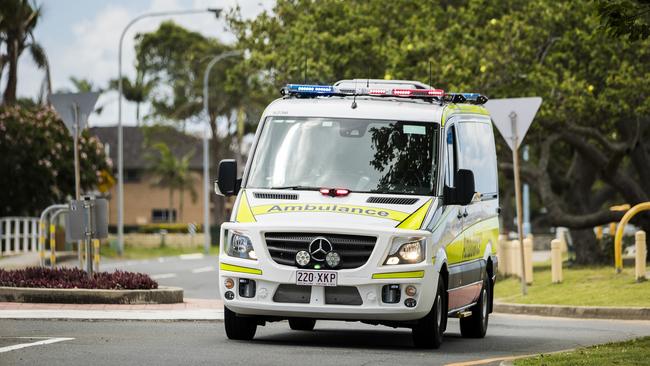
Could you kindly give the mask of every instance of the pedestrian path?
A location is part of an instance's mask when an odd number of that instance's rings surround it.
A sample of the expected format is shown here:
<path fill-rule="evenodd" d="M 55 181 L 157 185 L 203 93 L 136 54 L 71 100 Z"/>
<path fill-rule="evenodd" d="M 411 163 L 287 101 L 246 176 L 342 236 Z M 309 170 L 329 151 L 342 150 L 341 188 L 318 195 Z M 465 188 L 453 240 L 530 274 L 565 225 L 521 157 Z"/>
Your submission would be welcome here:
<path fill-rule="evenodd" d="M 174 304 L 143 304 L 137 305 L 123 304 L 57 304 L 0 302 L 0 319 L 74 319 L 97 320 L 168 320 L 172 321 L 191 320 L 223 320 L 223 301 L 219 300 L 195 299 L 185 299 L 184 303 Z"/>

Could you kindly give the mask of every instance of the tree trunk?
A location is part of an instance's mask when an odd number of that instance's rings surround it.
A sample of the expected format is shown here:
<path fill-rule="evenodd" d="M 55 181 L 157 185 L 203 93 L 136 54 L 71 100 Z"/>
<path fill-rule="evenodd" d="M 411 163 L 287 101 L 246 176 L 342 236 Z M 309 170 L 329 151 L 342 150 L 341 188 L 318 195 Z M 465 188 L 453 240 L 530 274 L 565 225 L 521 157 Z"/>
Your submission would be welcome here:
<path fill-rule="evenodd" d="M 573 229 L 570 231 L 576 255 L 576 264 L 583 265 L 606 264 L 613 264 L 613 238 L 606 236 L 600 241 L 596 239 L 593 229 Z"/>
<path fill-rule="evenodd" d="M 136 105 L 136 124 L 139 128 L 140 124 L 140 102 L 137 102 Z"/>
<path fill-rule="evenodd" d="M 182 223 L 183 222 L 183 215 L 184 197 L 184 187 L 181 187 L 180 190 L 179 204 L 179 208 L 178 221 Z"/>
<path fill-rule="evenodd" d="M 168 217 L 168 221 L 169 223 L 173 223 L 174 216 L 173 213 L 173 188 L 170 188 L 169 191 L 169 202 Z"/>
<path fill-rule="evenodd" d="M 7 83 L 4 94 L 4 104 L 9 105 L 15 104 L 16 100 L 17 77 L 18 65 L 18 49 L 17 40 L 14 40 L 7 42 L 7 52 L 9 60 L 8 61 L 9 66 Z"/>

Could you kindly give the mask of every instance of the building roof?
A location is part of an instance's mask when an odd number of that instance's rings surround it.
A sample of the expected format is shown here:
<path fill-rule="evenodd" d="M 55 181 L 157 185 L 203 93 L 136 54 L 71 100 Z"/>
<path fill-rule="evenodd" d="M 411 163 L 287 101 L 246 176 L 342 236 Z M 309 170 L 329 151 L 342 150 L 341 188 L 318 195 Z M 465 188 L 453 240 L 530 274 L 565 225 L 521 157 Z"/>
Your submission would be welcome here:
<path fill-rule="evenodd" d="M 148 135 L 152 142 L 165 142 L 177 158 L 194 151 L 190 161 L 190 169 L 202 169 L 202 141 L 197 137 L 183 133 L 171 127 L 164 126 L 146 127 L 123 126 L 124 157 L 124 169 L 145 169 L 149 167 L 147 155 L 157 152 L 153 149 L 145 147 L 145 134 Z M 94 127 L 89 129 L 90 134 L 96 136 L 104 145 L 108 145 L 110 157 L 113 161 L 115 167 L 117 167 L 117 127 Z"/>

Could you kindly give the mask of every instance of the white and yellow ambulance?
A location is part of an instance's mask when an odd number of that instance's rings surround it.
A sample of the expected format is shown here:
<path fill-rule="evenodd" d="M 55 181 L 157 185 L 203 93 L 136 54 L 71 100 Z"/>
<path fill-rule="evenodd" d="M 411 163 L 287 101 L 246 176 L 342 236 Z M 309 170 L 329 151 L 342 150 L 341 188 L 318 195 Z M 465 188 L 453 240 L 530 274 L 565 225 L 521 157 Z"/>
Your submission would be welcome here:
<path fill-rule="evenodd" d="M 478 94 L 447 93 L 416 81 L 342 80 L 333 85 L 287 85 L 282 91 L 283 97 L 271 103 L 263 113 L 247 164 L 240 179 L 235 160 L 221 160 L 215 189 L 218 194 L 237 196 L 231 219 L 221 227 L 219 287 L 225 306 L 225 330 L 230 339 L 253 339 L 258 325 L 287 319 L 292 330 L 312 330 L 317 320 L 342 320 L 411 328 L 415 346 L 436 348 L 441 344 L 448 317 L 459 317 L 463 337 L 483 337 L 487 330 L 497 265 L 496 248 L 498 233 L 498 182 L 493 128 L 487 111 L 481 105 L 488 99 Z"/>

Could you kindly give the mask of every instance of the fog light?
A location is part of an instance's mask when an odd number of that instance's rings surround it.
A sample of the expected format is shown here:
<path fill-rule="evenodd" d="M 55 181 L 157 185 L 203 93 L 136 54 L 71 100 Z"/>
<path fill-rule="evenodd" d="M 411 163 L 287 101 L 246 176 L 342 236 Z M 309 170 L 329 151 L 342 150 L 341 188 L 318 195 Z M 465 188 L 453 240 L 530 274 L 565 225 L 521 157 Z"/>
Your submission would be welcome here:
<path fill-rule="evenodd" d="M 224 295 L 225 299 L 229 300 L 233 300 L 234 298 L 234 293 L 231 291 L 226 291 Z"/>
<path fill-rule="evenodd" d="M 412 298 L 407 298 L 406 300 L 405 298 L 404 305 L 407 307 L 412 308 L 416 306 L 416 300 Z"/>
<path fill-rule="evenodd" d="M 384 285 L 382 288 L 382 302 L 385 303 L 398 303 L 400 300 L 401 294 L 400 285 L 396 284 L 391 284 L 393 285 Z"/>
<path fill-rule="evenodd" d="M 231 278 L 226 278 L 224 281 L 224 286 L 228 289 L 232 289 L 234 286 L 234 280 Z"/>
<path fill-rule="evenodd" d="M 243 279 L 239 279 L 239 296 L 246 298 L 252 298 L 255 296 L 256 284 L 254 280 L 245 279 L 241 278 Z"/>
<path fill-rule="evenodd" d="M 335 252 L 331 252 L 327 253 L 326 258 L 325 257 L 326 262 L 330 268 L 334 268 L 338 266 L 340 262 L 341 258 L 339 254 Z"/>
<path fill-rule="evenodd" d="M 303 250 L 296 253 L 296 262 L 299 266 L 303 267 L 309 264 L 311 258 L 309 253 L 308 252 Z"/>
<path fill-rule="evenodd" d="M 399 264 L 399 258 L 395 257 L 389 257 L 386 262 L 386 264 L 391 265 Z"/>
<path fill-rule="evenodd" d="M 405 288 L 405 293 L 406 295 L 411 297 L 416 295 L 417 291 L 416 287 L 411 285 L 410 285 Z"/>

